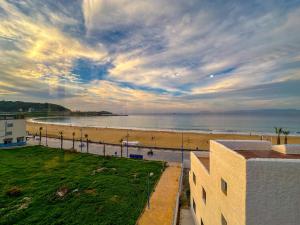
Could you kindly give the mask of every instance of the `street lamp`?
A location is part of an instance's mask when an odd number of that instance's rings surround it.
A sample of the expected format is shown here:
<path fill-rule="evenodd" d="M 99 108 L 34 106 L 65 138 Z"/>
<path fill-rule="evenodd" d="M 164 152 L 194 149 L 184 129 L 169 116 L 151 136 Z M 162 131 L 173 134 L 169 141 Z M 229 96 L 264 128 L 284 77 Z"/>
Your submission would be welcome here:
<path fill-rule="evenodd" d="M 83 145 L 82 141 L 82 137 L 83 139 L 82 134 L 82 127 L 80 130 L 81 133 L 80 144 L 81 153 L 82 151 L 82 143 Z"/>
<path fill-rule="evenodd" d="M 128 157 L 128 138 L 129 136 L 128 131 L 127 129 L 126 141 L 127 155 L 127 159 Z"/>
<path fill-rule="evenodd" d="M 47 139 L 47 124 L 46 127 L 46 146 L 48 146 Z"/>
<path fill-rule="evenodd" d="M 148 174 L 147 185 L 147 196 L 148 194 L 147 198 L 148 196 L 147 201 L 148 209 L 150 209 L 150 176 L 151 178 L 154 174 L 155 173 L 151 172 Z"/>
<path fill-rule="evenodd" d="M 42 132 L 41 134 L 43 127 L 40 127 L 39 130 L 39 137 L 40 135 L 39 141 L 39 145 L 41 145 L 41 140 Z"/>
<path fill-rule="evenodd" d="M 181 162 L 183 166 L 184 155 L 183 152 L 183 133 L 182 131 L 182 135 L 181 148 Z"/>

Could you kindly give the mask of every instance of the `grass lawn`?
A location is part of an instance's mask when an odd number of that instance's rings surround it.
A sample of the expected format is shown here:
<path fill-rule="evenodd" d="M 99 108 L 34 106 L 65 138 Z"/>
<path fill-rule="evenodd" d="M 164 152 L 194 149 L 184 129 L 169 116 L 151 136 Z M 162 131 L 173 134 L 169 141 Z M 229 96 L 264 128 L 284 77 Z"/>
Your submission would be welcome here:
<path fill-rule="evenodd" d="M 86 154 L 66 152 L 56 149 L 36 146 L 5 150 L 0 150 L 0 224 L 80 224 L 133 225 L 141 213 L 147 201 L 147 175 L 150 171 L 154 173 L 150 180 L 151 191 L 160 176 L 165 165 L 161 162 L 135 160 L 122 158 L 104 157 Z"/>

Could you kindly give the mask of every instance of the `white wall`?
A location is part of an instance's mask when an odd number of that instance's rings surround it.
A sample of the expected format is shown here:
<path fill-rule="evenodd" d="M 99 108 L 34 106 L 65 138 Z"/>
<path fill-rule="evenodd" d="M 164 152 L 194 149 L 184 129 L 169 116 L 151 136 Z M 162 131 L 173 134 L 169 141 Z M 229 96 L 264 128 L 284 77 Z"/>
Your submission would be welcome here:
<path fill-rule="evenodd" d="M 26 137 L 26 123 L 24 119 L 18 119 L 16 120 L 0 120 L 0 144 L 3 143 L 3 139 L 8 138 L 13 138 L 13 139 L 14 144 L 17 140 L 17 137 L 24 137 L 24 141 Z M 5 123 L 13 123 L 13 127 L 7 127 L 6 130 L 8 131 L 12 131 L 12 135 L 9 135 L 5 136 Z"/>
<path fill-rule="evenodd" d="M 247 161 L 247 184 L 246 217 L 247 225 L 300 225 L 300 160 L 280 159 L 251 159 Z"/>

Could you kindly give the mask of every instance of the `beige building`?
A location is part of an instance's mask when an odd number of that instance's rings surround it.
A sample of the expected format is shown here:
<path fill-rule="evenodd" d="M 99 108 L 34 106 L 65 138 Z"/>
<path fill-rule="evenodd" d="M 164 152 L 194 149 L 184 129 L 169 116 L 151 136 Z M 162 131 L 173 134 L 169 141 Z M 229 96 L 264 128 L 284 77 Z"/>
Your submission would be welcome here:
<path fill-rule="evenodd" d="M 210 152 L 205 156 L 200 157 L 191 152 L 191 168 L 189 176 L 191 195 L 191 207 L 196 225 L 296 225 L 300 224 L 300 145 L 284 145 L 272 146 L 270 142 L 264 141 L 238 141 L 220 140 L 220 141 L 210 141 Z"/>
<path fill-rule="evenodd" d="M 0 148 L 3 147 L 9 147 L 25 145 L 26 143 L 26 123 L 23 115 L 9 115 L 5 114 L 7 115 L 0 115 Z"/>

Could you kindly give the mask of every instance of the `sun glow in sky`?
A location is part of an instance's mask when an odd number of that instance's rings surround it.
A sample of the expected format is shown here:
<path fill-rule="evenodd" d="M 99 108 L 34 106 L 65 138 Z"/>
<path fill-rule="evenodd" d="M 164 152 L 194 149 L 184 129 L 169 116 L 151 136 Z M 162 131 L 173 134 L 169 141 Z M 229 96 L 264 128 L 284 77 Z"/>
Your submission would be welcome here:
<path fill-rule="evenodd" d="M 300 0 L 281 1 L 277 0 L 221 1 L 199 0 L 68 0 L 1 0 L 0 5 L 0 98 L 6 100 L 16 100 L 59 103 L 72 109 L 87 110 L 109 110 L 115 112 L 194 112 L 206 110 L 222 110 L 277 108 L 300 108 Z"/>

